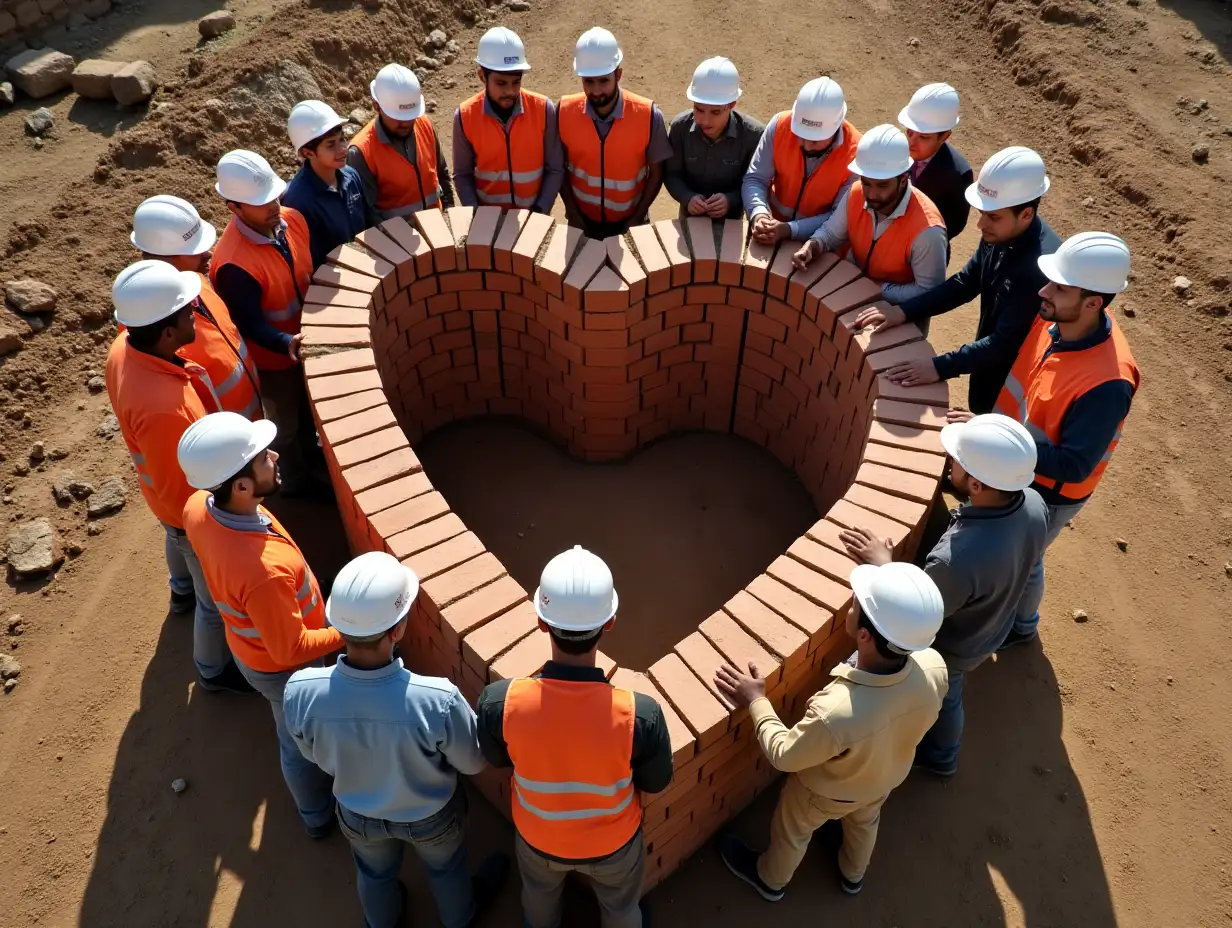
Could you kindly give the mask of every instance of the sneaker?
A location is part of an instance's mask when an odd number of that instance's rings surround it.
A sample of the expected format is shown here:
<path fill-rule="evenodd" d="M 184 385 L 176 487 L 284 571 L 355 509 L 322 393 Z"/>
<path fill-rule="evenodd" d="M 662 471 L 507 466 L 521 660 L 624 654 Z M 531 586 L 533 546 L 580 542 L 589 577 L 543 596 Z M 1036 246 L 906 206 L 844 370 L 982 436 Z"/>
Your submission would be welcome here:
<path fill-rule="evenodd" d="M 958 769 L 956 760 L 948 765 L 941 765 L 931 761 L 917 753 L 912 764 L 912 770 L 920 770 L 940 778 L 947 779 L 955 775 Z"/>
<path fill-rule="evenodd" d="M 1027 634 L 1012 629 L 1008 636 L 998 648 L 997 651 L 1001 652 L 1018 645 L 1028 644 L 1034 641 L 1038 638 L 1038 634 L 1035 630 Z"/>
<path fill-rule="evenodd" d="M 489 855 L 479 865 L 472 878 L 472 888 L 475 905 L 475 914 L 471 923 L 476 922 L 487 908 L 494 902 L 510 871 L 510 858 L 508 854 L 498 852 Z"/>
<path fill-rule="evenodd" d="M 182 615 L 190 613 L 195 609 L 196 603 L 196 598 L 195 591 L 190 591 L 182 593 L 172 590 L 170 597 L 170 613 L 177 615 Z"/>
<path fill-rule="evenodd" d="M 758 854 L 733 835 L 727 835 L 720 841 L 720 856 L 731 873 L 748 884 L 764 899 L 770 902 L 779 902 L 784 896 L 784 889 L 774 889 L 765 884 L 760 877 L 757 868 Z"/>
<path fill-rule="evenodd" d="M 230 663 L 223 672 L 215 676 L 207 678 L 198 673 L 198 685 L 204 690 L 211 692 L 229 692 L 239 694 L 248 694 L 255 693 L 254 689 L 244 677 L 234 663 Z"/>
<path fill-rule="evenodd" d="M 848 879 L 840 872 L 839 875 L 840 887 L 845 894 L 852 895 L 856 895 L 860 893 L 862 888 L 862 880 L 853 881 Z"/>

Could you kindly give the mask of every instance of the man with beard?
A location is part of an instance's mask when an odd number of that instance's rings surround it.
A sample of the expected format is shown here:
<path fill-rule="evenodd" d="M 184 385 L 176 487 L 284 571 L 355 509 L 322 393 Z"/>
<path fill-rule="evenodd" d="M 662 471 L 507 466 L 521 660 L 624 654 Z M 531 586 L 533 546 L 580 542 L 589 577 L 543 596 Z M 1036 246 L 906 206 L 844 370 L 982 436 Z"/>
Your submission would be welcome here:
<path fill-rule="evenodd" d="M 294 540 L 262 503 L 279 489 L 278 454 L 271 449 L 277 429 L 268 419 L 255 422 L 225 411 L 201 418 L 184 432 L 176 452 L 187 483 L 197 490 L 184 504 L 183 523 L 189 539 L 200 554 L 207 582 L 225 624 L 226 642 L 243 677 L 269 701 L 275 724 L 283 776 L 310 838 L 327 837 L 335 822 L 331 779 L 303 756 L 287 727 L 282 704 L 285 684 L 294 671 L 313 664 L 343 646 L 339 631 L 327 626 L 324 600 L 316 579 Z"/>
<path fill-rule="evenodd" d="M 555 104 L 543 95 L 522 89 L 523 73 L 530 70 L 521 37 L 503 26 L 489 29 L 479 41 L 476 58 L 479 79 L 485 88 L 461 104 L 455 113 L 453 132 L 453 167 L 458 199 L 463 206 L 495 205 L 504 208 L 523 208 L 546 214 L 550 212 L 562 185 L 564 171 Z"/>
<path fill-rule="evenodd" d="M 565 95 L 559 103 L 559 131 L 570 181 L 561 188 L 568 223 L 597 240 L 625 232 L 630 226 L 647 222 L 649 209 L 662 185 L 664 164 L 672 155 L 663 114 L 651 100 L 621 89 L 623 53 L 612 33 L 596 26 L 583 34 L 577 42 L 573 66 L 576 75 L 582 79 L 584 93 Z"/>
<path fill-rule="evenodd" d="M 393 62 L 382 68 L 370 85 L 370 92 L 378 114 L 352 138 L 347 163 L 357 171 L 362 183 L 369 227 L 394 216 L 405 217 L 418 210 L 454 206 L 454 197 L 449 172 L 432 121 L 425 116 L 426 108 L 419 81 L 412 70 Z"/>
<path fill-rule="evenodd" d="M 867 277 L 880 284 L 884 300 L 895 305 L 929 290 L 944 281 L 948 243 L 944 221 L 933 202 L 912 186 L 909 175 L 912 164 L 907 137 L 894 126 L 881 124 L 862 136 L 848 170 L 859 178 L 843 196 L 831 216 L 796 253 L 792 263 L 801 270 L 827 250 L 839 252 L 849 248 L 847 256 Z"/>
<path fill-rule="evenodd" d="M 1036 463 L 1036 444 L 1025 427 L 1013 418 L 991 413 L 947 425 L 941 432 L 941 441 L 950 458 L 951 481 L 962 504 L 952 512 L 950 525 L 927 556 L 924 569 L 940 591 L 944 607 L 944 619 L 932 647 L 943 656 L 948 672 L 948 689 L 938 717 L 916 750 L 915 766 L 945 778 L 956 773 L 964 719 L 962 702 L 965 676 L 989 658 L 1010 634 L 1018 602 L 1043 548 L 1047 527 L 1047 508 L 1037 492 L 1030 488 Z M 856 525 L 840 534 L 850 556 L 866 564 L 890 563 L 893 543 L 878 540 L 870 530 Z"/>

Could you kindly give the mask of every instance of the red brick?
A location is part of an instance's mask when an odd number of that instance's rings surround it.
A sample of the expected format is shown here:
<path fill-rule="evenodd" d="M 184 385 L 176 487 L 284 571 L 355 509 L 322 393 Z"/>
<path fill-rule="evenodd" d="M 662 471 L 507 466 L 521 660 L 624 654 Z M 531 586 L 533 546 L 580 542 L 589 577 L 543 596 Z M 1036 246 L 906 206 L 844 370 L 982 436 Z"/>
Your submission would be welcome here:
<path fill-rule="evenodd" d="M 405 559 L 466 531 L 466 527 L 454 513 L 448 513 L 440 518 L 432 520 L 414 528 L 386 538 L 386 543 L 395 557 Z"/>
<path fill-rule="evenodd" d="M 454 270 L 457 265 L 454 238 L 449 228 L 444 214 L 441 210 L 426 209 L 412 213 L 412 220 L 431 248 L 434 265 L 437 273 Z"/>
<path fill-rule="evenodd" d="M 417 472 L 355 494 L 355 500 L 358 510 L 369 517 L 400 503 L 432 491 L 432 485 L 426 474 Z"/>
<path fill-rule="evenodd" d="M 389 508 L 371 515 L 370 522 L 373 528 L 381 537 L 388 539 L 402 532 L 437 518 L 449 511 L 448 503 L 440 493 L 434 491 L 416 496 Z"/>
<path fill-rule="evenodd" d="M 320 421 L 324 423 L 350 415 L 366 409 L 386 404 L 386 398 L 383 390 L 371 390 L 313 404 Z M 310 396 L 312 392 L 310 387 Z"/>
<path fill-rule="evenodd" d="M 628 309 L 630 304 L 630 294 L 628 286 L 610 268 L 602 267 L 585 288 L 584 307 L 587 312 L 618 312 Z"/>
<path fill-rule="evenodd" d="M 776 382 L 781 382 L 784 375 L 784 366 L 779 362 L 756 351 L 746 349 L 742 361 L 742 365 L 761 373 Z"/>
<path fill-rule="evenodd" d="M 464 272 L 442 274 L 439 278 L 442 293 L 454 293 L 460 291 L 479 291 L 483 289 L 484 283 L 484 275 L 478 271 L 468 271 Z"/>
<path fill-rule="evenodd" d="M 468 634 L 526 599 L 526 593 L 512 577 L 506 575 L 495 581 L 473 591 L 441 610 L 442 630 L 451 645 Z"/>
<path fill-rule="evenodd" d="M 878 398 L 885 398 L 899 401 L 929 405 L 949 409 L 950 399 L 948 386 L 945 381 L 917 387 L 905 387 L 892 383 L 886 376 L 882 375 L 875 378 L 874 395 Z"/>
<path fill-rule="evenodd" d="M 374 370 L 376 366 L 374 351 L 370 348 L 338 352 L 327 355 L 304 359 L 305 376 L 310 379 L 326 375 Z"/>
<path fill-rule="evenodd" d="M 335 288 L 319 284 L 311 284 L 305 294 L 304 299 L 304 304 L 317 304 L 338 307 L 369 309 L 371 305 L 371 296 L 354 291 Z"/>
<path fill-rule="evenodd" d="M 690 247 L 693 257 L 693 281 L 700 283 L 712 282 L 716 279 L 717 267 L 717 251 L 714 232 L 715 222 L 707 217 L 690 217 L 685 221 L 690 243 Z"/>
<path fill-rule="evenodd" d="M 481 541 L 471 532 L 464 533 L 412 555 L 403 562 L 416 573 L 422 583 L 455 567 L 483 553 L 485 549 Z"/>
<path fill-rule="evenodd" d="M 847 585 L 840 583 L 802 563 L 786 556 L 779 556 L 767 569 L 767 573 L 799 593 L 834 613 L 842 612 L 850 602 L 851 592 Z"/>
<path fill-rule="evenodd" d="M 795 663 L 792 659 L 794 655 L 807 649 L 808 639 L 806 635 L 744 590 L 740 590 L 722 608 L 744 629 L 789 667 Z"/>
<path fill-rule="evenodd" d="M 826 515 L 826 519 L 847 528 L 865 528 L 881 539 L 888 538 L 896 548 L 909 536 L 911 529 L 904 525 L 882 514 L 870 511 L 844 498 L 835 502 Z"/>
<path fill-rule="evenodd" d="M 934 430 L 873 420 L 869 427 L 869 440 L 871 441 L 917 451 L 923 451 L 941 454 L 945 453 L 940 441 L 939 432 Z"/>
<path fill-rule="evenodd" d="M 692 258 L 682 221 L 677 220 L 660 220 L 652 224 L 656 232 L 671 267 L 671 286 L 676 287 L 688 284 L 692 278 Z"/>
<path fill-rule="evenodd" d="M 839 264 L 839 259 L 831 253 L 825 253 L 803 270 L 794 270 L 789 277 L 786 301 L 795 308 L 802 309 L 807 307 L 812 288 Z M 858 272 L 849 262 L 848 264 L 852 271 Z M 815 296 L 812 303 L 816 303 Z M 811 315 L 815 316 L 815 310 Z"/>
<path fill-rule="evenodd" d="M 546 249 L 536 265 L 534 273 L 536 283 L 550 293 L 559 298 L 563 295 L 562 284 L 576 250 L 584 236 L 582 230 L 563 224 L 557 224 L 553 230 Z"/>
<path fill-rule="evenodd" d="M 932 453 L 913 451 L 871 441 L 866 445 L 863 460 L 919 474 L 939 480 L 945 469 L 946 460 L 943 456 Z"/>
<path fill-rule="evenodd" d="M 488 269 L 493 267 L 492 248 L 501 219 L 502 212 L 498 206 L 481 206 L 476 208 L 465 240 L 466 260 L 467 267 L 471 269 Z"/>
<path fill-rule="evenodd" d="M 504 576 L 506 572 L 500 561 L 491 552 L 486 552 L 451 569 L 424 583 L 422 589 L 439 609 Z"/>
<path fill-rule="evenodd" d="M 305 302 L 301 318 L 303 326 L 346 327 L 369 327 L 370 309 L 366 306 L 361 308 L 337 304 L 321 304 Z"/>
<path fill-rule="evenodd" d="M 646 337 L 644 341 L 644 353 L 648 355 L 670 347 L 679 343 L 681 333 L 679 328 L 669 328 L 661 332 Z"/>
<path fill-rule="evenodd" d="M 879 421 L 939 430 L 947 424 L 945 412 L 934 406 L 883 399 L 877 399 L 873 405 L 873 418 Z"/>
<path fill-rule="evenodd" d="M 855 478 L 856 482 L 911 500 L 931 504 L 938 488 L 938 478 L 932 478 L 866 461 L 860 467 Z"/>
<path fill-rule="evenodd" d="M 582 291 L 591 289 L 588 286 L 602 268 L 614 281 L 609 285 L 603 285 L 597 290 L 621 291 L 628 295 L 628 287 L 613 270 L 604 267 L 607 256 L 607 248 L 603 241 L 586 239 L 569 269 L 563 283 L 564 299 L 570 306 L 578 307 L 582 306 Z M 628 308 L 628 298 L 621 307 Z"/>
<path fill-rule="evenodd" d="M 912 529 L 922 521 L 927 510 L 925 505 L 910 501 L 869 487 L 862 484 L 853 484 L 844 495 L 845 498 L 862 507 L 889 517 L 902 523 Z"/>
<path fill-rule="evenodd" d="M 846 550 L 838 536 L 841 530 L 836 524 L 821 520 L 808 530 L 807 534 L 797 539 L 787 550 L 787 554 L 815 571 L 825 574 L 838 583 L 845 585 L 849 583 L 850 573 L 858 563 L 843 552 Z M 823 537 L 817 539 L 814 532 Z"/>
<path fill-rule="evenodd" d="M 332 265 L 372 277 L 382 279 L 396 270 L 394 265 L 380 258 L 367 253 L 351 244 L 343 244 L 331 251 L 327 257 L 327 261 Z"/>
<path fill-rule="evenodd" d="M 671 284 L 671 266 L 651 225 L 637 225 L 628 230 L 628 235 L 648 276 L 647 294 L 656 294 L 668 289 Z"/>
<path fill-rule="evenodd" d="M 502 222 L 493 243 L 493 264 L 496 270 L 508 273 L 513 271 L 513 261 L 512 252 L 519 237 L 531 215 L 530 211 L 525 209 L 512 209 L 503 212 Z"/>
<path fill-rule="evenodd" d="M 591 330 L 574 327 L 569 330 L 568 339 L 574 345 L 580 348 L 620 348 L 627 347 L 630 341 L 631 330 L 627 329 L 605 330 Z"/>
<path fill-rule="evenodd" d="M 473 666 L 486 669 L 498 656 L 509 650 L 525 637 L 536 632 L 538 620 L 534 606 L 529 602 L 523 601 L 466 636 L 462 644 L 463 659 Z"/>
<path fill-rule="evenodd" d="M 768 686 L 773 686 L 779 681 L 781 660 L 763 646 L 761 642 L 747 632 L 726 612 L 721 611 L 713 614 L 699 625 L 699 630 L 722 655 L 742 672 L 746 672 L 751 661 L 767 681 Z"/>
<path fill-rule="evenodd" d="M 321 285 L 350 290 L 370 295 L 381 286 L 381 280 L 349 269 L 326 264 L 319 267 L 312 276 L 312 281 Z"/>
<path fill-rule="evenodd" d="M 612 236 L 605 240 L 605 244 L 609 262 L 630 289 L 631 300 L 635 302 L 643 300 L 646 294 L 647 278 L 644 270 L 626 243 L 623 236 Z"/>
<path fill-rule="evenodd" d="M 489 680 L 493 681 L 533 675 L 550 659 L 552 654 L 550 640 L 548 634 L 536 632 L 522 639 L 512 648 L 494 662 L 489 669 Z"/>
<path fill-rule="evenodd" d="M 409 447 L 404 447 L 384 456 L 344 470 L 343 477 L 352 493 L 356 493 L 408 474 L 422 471 L 422 465 Z"/>
<path fill-rule="evenodd" d="M 729 714 L 727 710 L 693 674 L 677 654 L 668 654 L 649 668 L 649 675 L 674 709 L 694 734 L 699 748 L 703 748 L 714 742 L 728 730 Z"/>
<path fill-rule="evenodd" d="M 534 262 L 541 244 L 554 227 L 554 220 L 548 215 L 533 212 L 527 217 L 515 244 L 511 249 L 512 267 L 513 272 L 528 281 L 534 280 Z M 546 305 L 546 299 L 537 301 Z M 506 225 L 510 220 L 506 219 Z"/>
<path fill-rule="evenodd" d="M 413 257 L 416 274 L 421 277 L 433 273 L 431 246 L 419 231 L 402 217 L 395 217 L 380 223 L 379 227 L 386 234 L 401 248 Z"/>
<path fill-rule="evenodd" d="M 673 650 L 685 663 L 716 699 L 730 711 L 736 710 L 734 704 L 720 692 L 715 681 L 716 672 L 726 659 L 701 632 L 694 632 L 676 643 Z M 736 712 L 736 716 L 743 717 L 742 712 Z M 733 718 L 733 723 L 738 723 L 739 718 Z"/>
<path fill-rule="evenodd" d="M 727 219 L 723 223 L 717 280 L 721 285 L 737 286 L 741 283 L 744 243 L 747 237 L 747 225 L 743 219 Z"/>
<path fill-rule="evenodd" d="M 322 428 L 326 441 L 332 446 L 366 435 L 397 424 L 393 412 L 387 404 L 382 404 L 362 412 L 326 423 Z"/>
<path fill-rule="evenodd" d="M 395 425 L 345 442 L 334 442 L 330 448 L 340 468 L 346 468 L 381 456 L 407 446 L 406 438 L 399 426 Z"/>
<path fill-rule="evenodd" d="M 831 623 L 834 616 L 830 611 L 813 603 L 768 574 L 762 574 L 749 583 L 746 588 L 749 593 L 809 636 L 810 650 L 821 642 Z"/>
<path fill-rule="evenodd" d="M 696 741 L 693 734 L 647 675 L 624 668 L 615 671 L 611 677 L 611 682 L 613 686 L 649 696 L 659 704 L 667 724 L 673 755 L 674 764 L 678 766 L 691 758 L 695 751 Z"/>

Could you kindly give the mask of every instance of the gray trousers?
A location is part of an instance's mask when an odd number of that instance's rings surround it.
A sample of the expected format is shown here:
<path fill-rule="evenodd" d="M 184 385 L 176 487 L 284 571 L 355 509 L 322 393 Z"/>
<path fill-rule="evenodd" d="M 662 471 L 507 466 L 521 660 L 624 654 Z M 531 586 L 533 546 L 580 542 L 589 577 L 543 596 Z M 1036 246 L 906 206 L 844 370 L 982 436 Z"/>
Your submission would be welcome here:
<path fill-rule="evenodd" d="M 645 851 L 643 836 L 640 831 L 629 844 L 614 854 L 599 861 L 584 863 L 568 863 L 545 858 L 530 847 L 518 834 L 515 838 L 516 855 L 523 882 L 522 903 L 526 928 L 559 928 L 561 917 L 562 893 L 566 876 L 573 871 L 590 878 L 601 912 L 601 928 L 642 928 L 642 918 L 639 904 L 644 883 Z"/>

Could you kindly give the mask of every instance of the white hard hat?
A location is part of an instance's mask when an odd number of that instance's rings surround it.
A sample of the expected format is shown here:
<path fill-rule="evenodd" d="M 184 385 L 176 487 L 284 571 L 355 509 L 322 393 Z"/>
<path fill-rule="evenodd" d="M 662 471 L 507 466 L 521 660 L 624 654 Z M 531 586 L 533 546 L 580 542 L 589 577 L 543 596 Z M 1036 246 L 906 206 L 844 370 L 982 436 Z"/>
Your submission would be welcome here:
<path fill-rule="evenodd" d="M 1025 489 L 1033 482 L 1037 459 L 1036 443 L 1024 425 L 1013 418 L 1000 414 L 994 413 L 975 416 L 968 421 L 947 424 L 941 431 L 940 440 L 947 453 L 970 475 L 987 486 L 1001 491 L 1015 491 Z"/>
<path fill-rule="evenodd" d="M 286 184 L 271 167 L 264 157 L 254 152 L 245 150 L 234 150 L 223 155 L 216 167 L 217 181 L 215 191 L 226 200 L 254 206 L 264 206 L 278 199 L 286 189 Z"/>
<path fill-rule="evenodd" d="M 601 558 L 579 545 L 552 558 L 545 567 L 541 575 L 540 585 L 535 594 L 535 608 L 540 619 L 553 628 L 568 633 L 582 633 L 597 631 L 616 614 L 618 602 L 610 569 Z"/>
<path fill-rule="evenodd" d="M 1042 158 L 1031 149 L 1020 146 L 1013 146 L 995 153 L 984 164 L 975 183 L 967 187 L 965 194 L 967 201 L 978 210 L 991 211 L 1028 203 L 1042 196 L 1048 191 L 1050 184 Z"/>
<path fill-rule="evenodd" d="M 178 270 L 165 261 L 154 259 L 143 259 L 124 268 L 113 282 L 112 295 L 116 320 L 127 327 L 140 327 L 158 322 L 171 316 L 197 298 L 201 291 L 201 278 L 195 273 Z"/>
<path fill-rule="evenodd" d="M 921 568 L 907 562 L 893 562 L 878 566 L 862 564 L 852 569 L 849 581 L 862 612 L 896 651 L 904 654 L 922 650 L 930 646 L 941 626 L 944 615 L 944 604 L 939 590 L 934 582 Z"/>
<path fill-rule="evenodd" d="M 372 551 L 360 555 L 343 566 L 335 578 L 325 609 L 328 623 L 344 635 L 356 638 L 365 638 L 382 634 L 395 626 L 408 614 L 419 590 L 418 575 L 385 551 Z"/>
<path fill-rule="evenodd" d="M 346 120 L 338 115 L 328 104 L 318 100 L 307 100 L 297 103 L 291 110 L 287 123 L 287 130 L 292 144 L 297 152 L 306 145 L 345 124 Z"/>
<path fill-rule="evenodd" d="M 490 70 L 502 72 L 524 72 L 532 69 L 526 59 L 524 43 L 514 31 L 502 26 L 490 28 L 479 40 L 475 61 L 481 66 Z"/>
<path fill-rule="evenodd" d="M 623 59 L 623 53 L 614 35 L 607 30 L 600 27 L 593 27 L 582 34 L 576 44 L 573 66 L 575 74 L 579 77 L 602 77 L 612 73 L 620 66 Z"/>
<path fill-rule="evenodd" d="M 696 68 L 686 94 L 690 101 L 704 105 L 719 106 L 734 103 L 739 99 L 742 93 L 739 83 L 739 74 L 733 62 L 724 57 L 714 57 L 702 61 Z"/>
<path fill-rule="evenodd" d="M 182 435 L 177 446 L 178 462 L 190 486 L 202 490 L 217 488 L 241 471 L 245 466 L 270 446 L 277 432 L 275 423 L 264 419 L 253 422 L 241 414 L 225 411 L 208 414 L 192 423 Z"/>
<path fill-rule="evenodd" d="M 932 83 L 924 86 L 917 90 L 906 107 L 899 112 L 898 123 L 907 129 L 926 134 L 948 132 L 959 124 L 959 95 L 953 87 L 946 83 Z"/>
<path fill-rule="evenodd" d="M 792 108 L 791 129 L 796 136 L 809 141 L 825 141 L 836 133 L 847 113 L 847 107 L 841 86 L 829 77 L 818 77 L 803 85 Z"/>
<path fill-rule="evenodd" d="M 1055 253 L 1041 256 L 1037 259 L 1038 266 L 1048 279 L 1058 284 L 1076 287 L 1102 294 L 1117 294 L 1127 289 L 1130 264 L 1130 253 L 1127 244 L 1117 236 L 1103 232 L 1083 232 L 1066 239 Z"/>
<path fill-rule="evenodd" d="M 400 121 L 411 121 L 423 115 L 426 107 L 422 94 L 420 83 L 413 71 L 400 64 L 392 63 L 383 67 L 370 84 L 370 93 L 381 111 L 389 118 Z"/>
<path fill-rule="evenodd" d="M 895 126 L 884 124 L 872 128 L 864 134 L 858 144 L 855 158 L 848 166 L 850 172 L 861 177 L 876 180 L 885 180 L 896 177 L 910 170 L 913 164 L 908 140 L 904 133 Z"/>
<path fill-rule="evenodd" d="M 157 195 L 144 200 L 134 213 L 130 242 L 143 253 L 161 256 L 194 256 L 206 253 L 214 246 L 217 236 L 215 227 L 201 218 L 193 205 L 187 201 L 171 195 Z"/>

